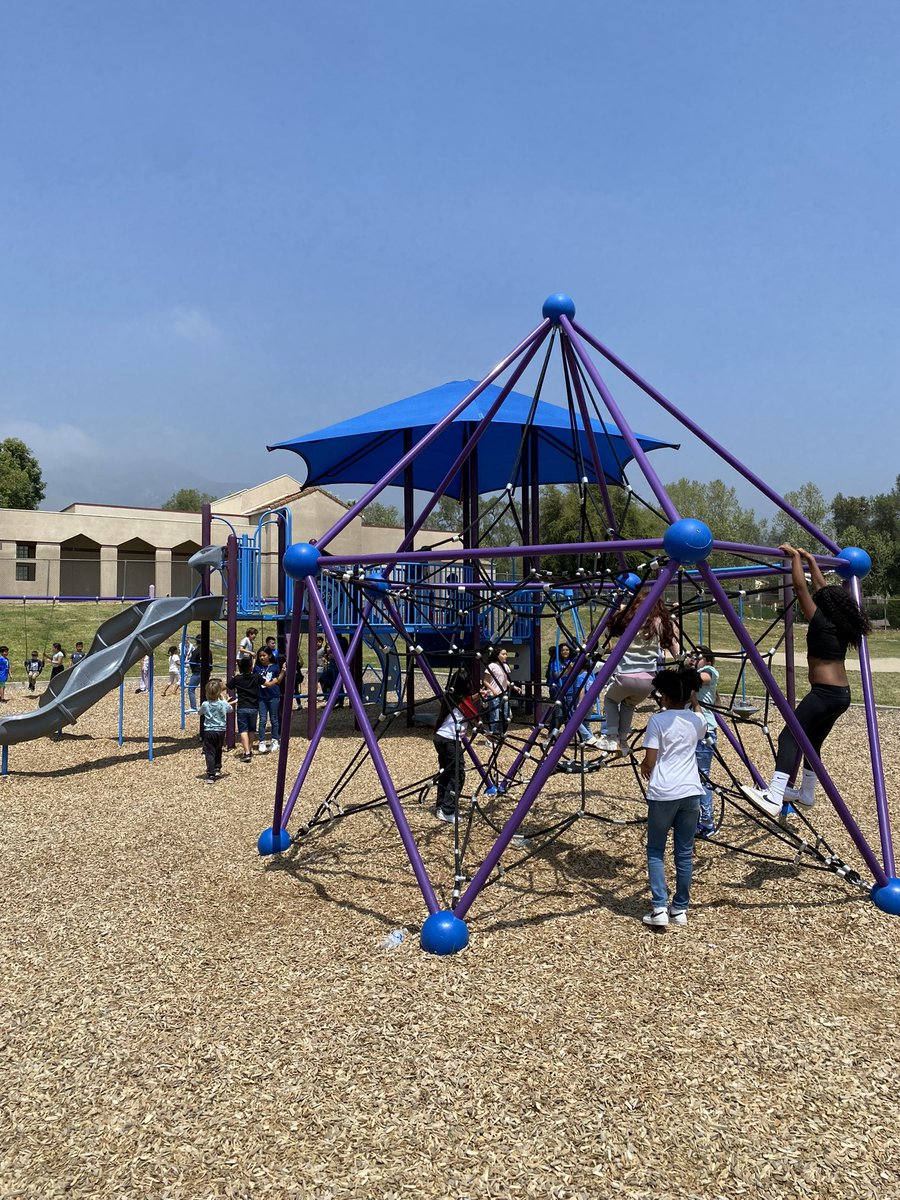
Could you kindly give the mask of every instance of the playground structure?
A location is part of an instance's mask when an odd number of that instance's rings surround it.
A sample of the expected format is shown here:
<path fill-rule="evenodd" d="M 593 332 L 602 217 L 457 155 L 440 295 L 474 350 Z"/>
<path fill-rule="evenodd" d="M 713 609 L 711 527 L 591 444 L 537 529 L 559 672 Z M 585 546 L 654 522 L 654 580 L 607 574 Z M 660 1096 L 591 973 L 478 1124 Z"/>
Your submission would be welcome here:
<path fill-rule="evenodd" d="M 36 709 L 0 719 L 1 774 L 8 774 L 8 746 L 42 737 L 58 734 L 115 687 L 122 688 L 127 671 L 164 641 L 185 628 L 191 622 L 202 621 L 205 629 L 222 615 L 224 598 L 206 593 L 187 597 L 147 598 L 108 618 L 100 625 L 84 658 L 52 678 L 41 695 Z M 190 562 L 202 573 L 222 555 L 219 547 L 209 547 L 195 555 Z M 121 741 L 121 708 L 120 704 L 120 745 Z"/>
<path fill-rule="evenodd" d="M 792 589 L 779 549 L 720 541 L 703 523 L 678 513 L 646 453 L 663 444 L 635 435 L 589 352 L 589 346 L 803 528 L 821 548 L 816 557 L 823 571 L 836 570 L 857 602 L 870 563 L 864 551 L 838 546 L 576 321 L 573 301 L 559 294 L 545 301 L 542 322 L 479 383 L 475 384 L 420 438 L 405 437 L 402 455 L 374 471 L 358 447 L 351 458 L 359 473 L 346 478 L 372 485 L 353 510 L 355 515 L 393 483 L 403 483 L 405 527 L 394 555 L 340 555 L 329 548 L 351 517 L 343 517 L 315 543 L 293 543 L 284 554 L 285 573 L 293 580 L 291 629 L 286 652 L 288 678 L 292 678 L 304 630 L 312 648 L 317 624 L 327 637 L 360 732 L 359 753 L 347 769 L 351 778 L 364 755 L 376 773 L 429 914 L 422 927 L 422 946 L 436 953 L 453 953 L 469 941 L 464 917 L 483 888 L 500 876 L 503 853 L 522 838 L 523 823 L 550 778 L 562 769 L 585 774 L 612 767 L 608 760 L 569 753 L 575 731 L 594 706 L 652 605 L 671 587 L 678 590 L 680 614 L 712 606 L 726 619 L 740 647 L 742 688 L 750 667 L 795 737 L 871 876 L 870 883 L 838 857 L 802 816 L 800 829 L 788 821 L 793 809 L 767 825 L 757 812 L 745 814 L 800 856 L 868 891 L 880 910 L 900 915 L 900 882 L 896 875 L 867 645 L 859 650 L 880 855 L 869 845 L 849 807 L 796 721 Z M 481 661 L 482 651 L 503 640 L 518 624 L 528 665 L 521 735 L 485 762 L 472 736 L 463 740 L 476 782 L 467 817 L 457 815 L 451 905 L 442 907 L 411 830 L 404 803 L 423 801 L 430 780 L 398 791 L 379 744 L 386 727 L 384 710 L 372 721 L 359 683 L 358 650 L 373 630 L 389 630 L 397 656 L 405 658 L 404 701 L 409 723 L 419 705 L 414 687 L 424 681 L 430 703 L 445 694 L 449 674 Z M 573 543 L 540 544 L 539 486 L 545 482 L 534 419 L 553 350 L 558 349 L 567 406 L 560 421 L 572 431 L 568 460 L 581 500 L 581 539 Z M 546 742 L 540 681 L 541 622 L 550 620 L 573 648 L 571 674 L 583 673 L 588 680 L 558 739 Z M 726 587 L 761 579 L 779 588 L 784 602 L 785 686 L 779 686 L 766 656 L 744 627 Z M 292 788 L 286 786 L 290 710 L 283 715 L 273 820 L 258 842 L 261 854 L 284 853 L 294 840 L 287 827 L 335 705 L 330 696 L 320 722 L 310 722 L 310 744 Z M 481 453 L 513 388 L 542 346 L 544 353 L 530 411 L 506 458 L 507 479 L 484 481 Z M 461 498 L 463 549 L 412 550 L 413 541 L 444 494 Z M 483 796 L 505 796 L 521 789 L 521 795 L 496 829 L 494 844 L 472 868 L 464 861 L 470 828 Z M 744 742 L 740 725 L 750 717 L 745 700 L 716 710 L 717 724 L 753 785 L 763 786 L 762 774 Z M 500 493 L 490 510 L 515 520 L 521 544 L 485 546 L 479 496 L 486 490 Z M 637 610 L 626 634 L 611 648 L 605 629 L 617 605 L 637 595 Z M 658 537 L 627 536 L 629 509 L 641 504 L 659 520 Z M 300 839 L 324 817 L 332 819 L 341 785 L 322 798 L 295 838 Z M 625 478 L 624 467 L 633 460 L 654 499 L 643 502 Z M 332 615 L 342 609 L 353 616 L 348 649 L 341 648 Z M 520 564 L 518 572 L 501 581 L 485 567 L 506 559 Z M 716 794 L 740 809 L 740 780 L 732 776 L 732 787 L 715 786 Z M 707 562 L 712 552 L 725 552 L 740 565 L 715 570 Z M 413 487 L 427 487 L 431 496 L 414 518 Z M 567 605 L 579 613 L 580 630 L 562 620 Z M 303 443 L 322 439 L 318 435 L 282 445 L 304 454 Z M 624 489 L 625 505 L 614 504 L 614 488 Z M 447 438 L 461 422 L 462 438 Z M 550 557 L 563 566 L 547 570 Z"/>

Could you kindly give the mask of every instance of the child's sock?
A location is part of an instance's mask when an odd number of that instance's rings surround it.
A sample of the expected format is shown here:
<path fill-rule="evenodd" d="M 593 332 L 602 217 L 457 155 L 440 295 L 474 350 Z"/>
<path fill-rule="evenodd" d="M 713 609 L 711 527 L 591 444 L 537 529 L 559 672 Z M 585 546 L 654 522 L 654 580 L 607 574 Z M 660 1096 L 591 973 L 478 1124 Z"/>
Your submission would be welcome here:
<path fill-rule="evenodd" d="M 767 790 L 771 798 L 778 801 L 783 802 L 785 789 L 788 785 L 789 777 L 786 772 L 774 771 L 771 781 Z"/>
<path fill-rule="evenodd" d="M 818 781 L 815 772 L 804 767 L 802 774 L 801 793 L 804 801 L 810 805 L 814 802 L 816 785 Z"/>

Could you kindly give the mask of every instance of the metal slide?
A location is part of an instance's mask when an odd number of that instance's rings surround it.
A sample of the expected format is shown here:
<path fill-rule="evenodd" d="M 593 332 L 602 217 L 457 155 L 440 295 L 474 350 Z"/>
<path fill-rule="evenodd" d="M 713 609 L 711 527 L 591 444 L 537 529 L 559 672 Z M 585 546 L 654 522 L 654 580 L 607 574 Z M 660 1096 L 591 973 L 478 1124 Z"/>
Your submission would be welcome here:
<path fill-rule="evenodd" d="M 0 719 L 0 745 L 9 745 L 53 734 L 76 721 L 81 714 L 121 683 L 130 667 L 189 622 L 219 620 L 222 614 L 225 599 L 221 596 L 176 597 L 143 600 L 110 618 L 100 626 L 84 659 L 53 678 L 42 695 L 37 710 Z"/>

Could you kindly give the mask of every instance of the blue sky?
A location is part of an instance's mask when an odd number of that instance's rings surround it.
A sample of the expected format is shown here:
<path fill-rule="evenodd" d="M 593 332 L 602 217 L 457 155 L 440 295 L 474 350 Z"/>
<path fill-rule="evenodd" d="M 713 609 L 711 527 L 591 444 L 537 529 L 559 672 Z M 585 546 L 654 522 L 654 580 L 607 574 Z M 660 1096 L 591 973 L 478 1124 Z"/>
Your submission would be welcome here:
<path fill-rule="evenodd" d="M 283 472 L 303 474 L 299 459 L 264 447 L 446 381 L 482 375 L 537 323 L 545 295 L 562 289 L 576 298 L 579 319 L 779 491 L 813 478 L 827 495 L 889 490 L 899 469 L 900 267 L 900 8 L 886 3 L 589 0 L 553 5 L 528 0 L 349 3 L 103 0 L 19 2 L 0 6 L 0 430 L 25 438 L 44 466 L 51 508 L 76 500 L 159 503 L 180 485 L 221 492 Z M 726 468 L 687 446 L 655 456 L 660 476 L 728 477 Z M 669 438 L 673 425 L 609 378 L 636 427 Z"/>

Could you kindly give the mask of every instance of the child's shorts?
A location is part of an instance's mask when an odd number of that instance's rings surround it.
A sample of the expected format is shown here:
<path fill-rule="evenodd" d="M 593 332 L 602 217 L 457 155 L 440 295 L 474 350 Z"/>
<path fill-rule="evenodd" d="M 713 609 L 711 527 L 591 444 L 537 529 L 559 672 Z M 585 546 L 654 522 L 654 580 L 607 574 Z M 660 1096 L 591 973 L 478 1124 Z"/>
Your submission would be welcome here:
<path fill-rule="evenodd" d="M 169 684 L 172 685 L 178 684 L 180 679 L 180 675 L 178 671 L 169 670 Z"/>
<path fill-rule="evenodd" d="M 236 713 L 237 727 L 239 733 L 252 733 L 256 732 L 258 724 L 258 709 L 238 708 Z"/>

